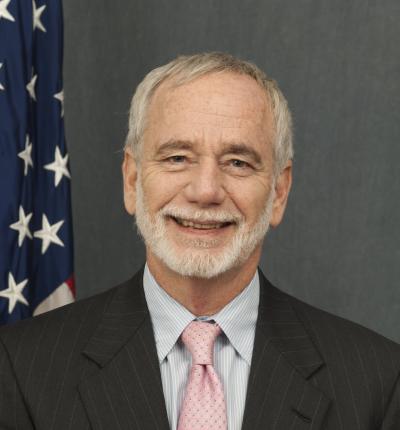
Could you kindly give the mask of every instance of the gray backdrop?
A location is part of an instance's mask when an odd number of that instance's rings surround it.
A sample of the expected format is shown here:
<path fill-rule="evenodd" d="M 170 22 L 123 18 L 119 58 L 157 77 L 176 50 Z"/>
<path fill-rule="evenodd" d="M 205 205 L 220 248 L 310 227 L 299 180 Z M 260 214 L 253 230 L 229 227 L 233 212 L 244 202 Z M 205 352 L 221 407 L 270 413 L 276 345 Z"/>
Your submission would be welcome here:
<path fill-rule="evenodd" d="M 73 209 L 75 232 L 75 261 L 78 296 L 82 298 L 105 289 L 129 277 L 144 262 L 144 250 L 123 207 L 120 168 L 122 147 L 127 127 L 127 112 L 132 92 L 145 73 L 179 54 L 208 50 L 223 50 L 253 61 L 278 81 L 289 101 L 295 121 L 295 152 L 294 185 L 283 224 L 270 234 L 266 242 L 261 265 L 272 283 L 310 303 L 370 327 L 400 342 L 400 228 L 400 184 L 398 162 L 400 155 L 400 111 L 399 107 L 400 49 L 400 0 L 255 0 L 251 1 L 235 0 L 134 0 L 68 0 L 64 3 L 65 25 L 65 53 L 66 127 L 72 173 Z"/>

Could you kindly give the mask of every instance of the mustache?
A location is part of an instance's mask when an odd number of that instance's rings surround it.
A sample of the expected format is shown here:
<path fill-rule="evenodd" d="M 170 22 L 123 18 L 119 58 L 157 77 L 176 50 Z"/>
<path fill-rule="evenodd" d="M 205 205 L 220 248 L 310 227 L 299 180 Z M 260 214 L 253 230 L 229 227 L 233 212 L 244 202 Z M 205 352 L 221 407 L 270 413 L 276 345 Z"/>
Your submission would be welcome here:
<path fill-rule="evenodd" d="M 159 211 L 159 214 L 165 217 L 170 217 L 183 219 L 192 221 L 196 221 L 200 223 L 210 222 L 225 223 L 234 223 L 238 224 L 244 221 L 244 216 L 237 214 L 233 214 L 230 212 L 222 210 L 211 210 L 207 209 L 201 210 L 194 210 L 186 208 L 174 206 L 166 206 Z"/>

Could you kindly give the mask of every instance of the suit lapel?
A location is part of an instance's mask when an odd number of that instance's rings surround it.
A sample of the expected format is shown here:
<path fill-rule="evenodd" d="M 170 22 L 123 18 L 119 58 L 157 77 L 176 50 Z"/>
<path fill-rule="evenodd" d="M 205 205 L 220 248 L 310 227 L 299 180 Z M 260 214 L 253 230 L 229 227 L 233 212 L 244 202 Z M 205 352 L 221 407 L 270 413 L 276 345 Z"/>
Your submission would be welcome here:
<path fill-rule="evenodd" d="M 140 271 L 131 281 L 115 290 L 113 295 L 97 329 L 85 349 L 84 354 L 91 362 L 95 363 L 95 370 L 79 384 L 79 391 L 93 429 L 136 429 L 145 430 L 156 429 L 165 430 L 169 428 L 163 393 L 158 360 L 151 322 L 144 295 L 142 283 L 143 271 Z"/>
<path fill-rule="evenodd" d="M 254 430 L 267 428 L 273 430 L 298 430 L 302 429 L 317 430 L 321 428 L 322 422 L 330 402 L 311 382 L 309 378 L 325 365 L 314 345 L 292 306 L 291 299 L 271 285 L 260 272 L 260 302 L 253 355 L 242 430 Z"/>

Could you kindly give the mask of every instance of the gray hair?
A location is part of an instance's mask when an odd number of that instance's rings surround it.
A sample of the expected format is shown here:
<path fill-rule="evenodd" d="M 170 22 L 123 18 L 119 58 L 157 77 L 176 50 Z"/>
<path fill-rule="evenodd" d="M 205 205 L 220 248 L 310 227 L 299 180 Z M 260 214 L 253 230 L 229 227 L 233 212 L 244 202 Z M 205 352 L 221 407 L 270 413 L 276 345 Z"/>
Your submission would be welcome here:
<path fill-rule="evenodd" d="M 143 134 L 146 126 L 146 116 L 150 101 L 157 87 L 168 79 L 173 79 L 175 85 L 181 85 L 208 74 L 220 72 L 231 72 L 252 77 L 266 92 L 273 112 L 275 125 L 274 136 L 274 172 L 276 176 L 293 157 L 292 118 L 286 99 L 275 81 L 269 77 L 253 63 L 241 60 L 225 53 L 211 52 L 178 57 L 167 64 L 150 71 L 138 86 L 132 98 L 129 116 L 129 129 L 125 144 L 125 149 L 130 149 L 136 159 L 140 159 L 140 154 Z"/>

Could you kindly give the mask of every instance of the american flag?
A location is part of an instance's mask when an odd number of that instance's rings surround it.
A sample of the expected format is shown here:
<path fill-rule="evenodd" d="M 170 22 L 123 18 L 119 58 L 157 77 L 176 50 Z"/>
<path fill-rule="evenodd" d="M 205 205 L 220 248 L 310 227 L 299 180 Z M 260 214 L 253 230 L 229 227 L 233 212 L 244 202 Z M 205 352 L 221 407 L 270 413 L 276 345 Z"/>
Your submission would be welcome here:
<path fill-rule="evenodd" d="M 0 0 L 0 324 L 11 322 L 43 312 L 74 300 L 72 226 L 70 192 L 70 175 L 64 131 L 64 102 L 62 76 L 63 36 L 62 5 L 60 0 Z"/>

